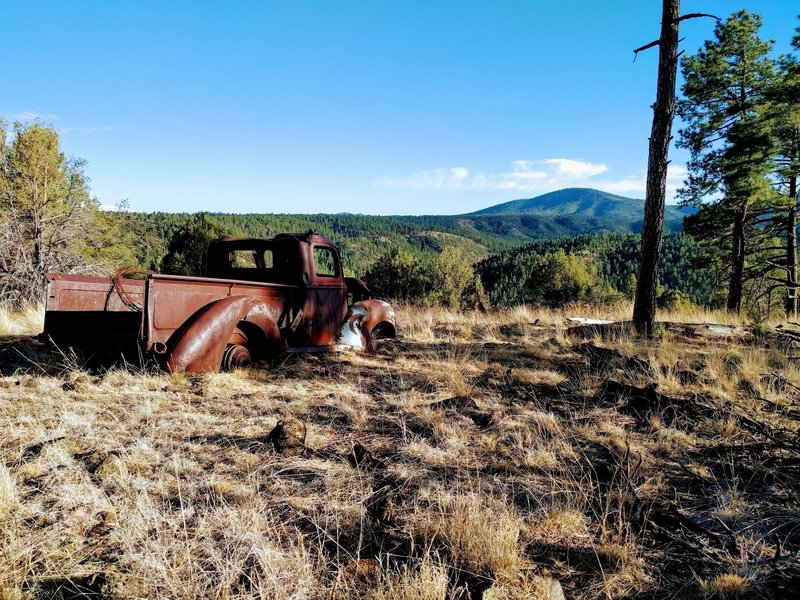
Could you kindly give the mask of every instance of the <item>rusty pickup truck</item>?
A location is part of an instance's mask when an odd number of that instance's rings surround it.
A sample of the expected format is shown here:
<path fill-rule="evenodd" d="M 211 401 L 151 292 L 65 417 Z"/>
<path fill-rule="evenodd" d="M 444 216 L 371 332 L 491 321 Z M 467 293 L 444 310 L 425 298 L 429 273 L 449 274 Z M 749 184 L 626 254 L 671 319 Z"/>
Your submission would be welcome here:
<path fill-rule="evenodd" d="M 364 282 L 343 275 L 339 252 L 330 239 L 312 232 L 281 234 L 272 239 L 223 239 L 212 243 L 208 250 L 204 278 L 149 273 L 141 280 L 121 276 L 99 277 L 47 273 L 43 340 L 59 348 L 74 347 L 85 352 L 107 351 L 152 361 L 173 372 L 204 372 L 235 368 L 286 352 L 322 352 L 353 348 L 357 350 L 372 349 L 377 339 L 396 336 L 395 314 L 389 303 L 371 298 Z"/>

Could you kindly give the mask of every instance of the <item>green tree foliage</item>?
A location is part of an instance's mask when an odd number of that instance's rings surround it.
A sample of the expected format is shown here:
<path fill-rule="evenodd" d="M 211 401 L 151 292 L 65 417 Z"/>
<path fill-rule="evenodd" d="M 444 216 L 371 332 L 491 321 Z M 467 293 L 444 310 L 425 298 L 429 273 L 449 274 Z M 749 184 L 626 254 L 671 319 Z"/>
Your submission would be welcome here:
<path fill-rule="evenodd" d="M 785 55 L 780 58 L 777 68 L 777 76 L 770 91 L 770 115 L 773 120 L 773 133 L 776 143 L 777 181 L 780 191 L 791 198 L 798 193 L 797 180 L 800 175 L 800 27 L 797 27 L 798 34 L 794 38 L 792 44 L 795 54 Z"/>
<path fill-rule="evenodd" d="M 522 303 L 538 303 L 552 305 L 574 300 L 601 303 L 615 300 L 622 295 L 632 295 L 638 266 L 639 236 L 631 234 L 611 234 L 607 235 L 587 235 L 541 241 L 494 255 L 477 264 L 476 270 L 480 276 L 492 303 L 501 306 L 511 306 Z M 695 304 L 718 307 L 721 293 L 719 278 L 705 251 L 686 234 L 665 235 L 659 271 L 660 296 L 678 292 Z M 566 276 L 560 281 L 571 280 L 566 275 L 572 274 L 574 282 L 568 285 L 547 283 L 542 281 L 554 269 L 560 269 Z M 583 270 L 573 261 L 566 260 L 571 255 L 583 263 Z M 549 272 L 543 268 L 550 256 Z M 589 288 L 585 288 L 587 272 L 590 278 Z M 659 303 L 663 306 L 667 299 L 659 297 Z M 553 258 L 563 251 L 565 258 Z"/>
<path fill-rule="evenodd" d="M 562 248 L 551 251 L 541 252 L 531 251 L 523 251 L 511 253 L 510 260 L 501 267 L 501 275 L 488 286 L 490 298 L 493 303 L 504 306 L 512 306 L 518 304 L 528 304 L 555 307 L 572 302 L 593 300 L 601 291 L 601 284 L 588 260 L 575 254 L 565 252 Z M 486 274 L 489 263 L 483 262 L 480 267 Z"/>
<path fill-rule="evenodd" d="M 786 315 L 796 315 L 798 308 L 798 283 L 797 262 L 798 180 L 800 176 L 800 58 L 796 55 L 787 55 L 780 58 L 778 69 L 778 75 L 770 92 L 770 110 L 773 121 L 773 129 L 777 150 L 776 162 L 777 166 L 776 175 L 777 189 L 784 196 L 782 204 L 786 209 L 776 214 L 776 221 L 782 225 L 785 239 L 785 258 L 783 262 L 784 273 L 778 274 L 777 281 L 786 287 Z M 800 26 L 792 43 L 795 53 L 800 52 Z M 774 257 L 779 263 L 781 257 Z"/>
<path fill-rule="evenodd" d="M 773 168 L 773 148 L 767 99 L 774 77 L 774 63 L 768 56 L 772 46 L 758 37 L 761 17 L 741 10 L 716 26 L 714 39 L 706 42 L 697 53 L 682 60 L 684 98 L 678 103 L 678 113 L 687 125 L 680 133 L 679 146 L 690 150 L 689 176 L 680 194 L 685 203 L 698 208 L 698 213 L 687 219 L 686 229 L 709 246 L 728 248 L 724 262 L 729 275 L 727 308 L 737 312 L 741 309 L 748 235 L 756 227 L 755 217 L 775 200 L 769 176 Z"/>
<path fill-rule="evenodd" d="M 417 257 L 405 250 L 394 248 L 377 260 L 367 272 L 364 279 L 375 296 L 402 301 L 408 303 L 430 306 L 439 305 L 448 307 L 454 310 L 460 310 L 465 308 L 485 310 L 489 305 L 489 301 L 480 278 L 476 276 L 471 260 L 456 248 L 446 248 L 431 259 Z"/>
<path fill-rule="evenodd" d="M 432 284 L 429 270 L 424 268 L 421 262 L 405 250 L 394 248 L 388 253 L 378 259 L 363 277 L 374 296 L 400 300 L 406 302 L 417 302 L 428 297 Z"/>
<path fill-rule="evenodd" d="M 598 280 L 592 268 L 588 265 L 586 260 L 574 255 L 568 255 L 560 248 L 557 252 L 544 255 L 526 286 L 527 298 L 532 304 L 540 304 L 550 307 L 557 307 L 571 302 L 588 301 L 592 299 L 598 287 Z"/>
<path fill-rule="evenodd" d="M 37 122 L 26 125 L 15 123 L 9 144 L 5 122 L 0 121 L 0 258 L 0 300 L 15 305 L 41 301 L 44 284 L 44 274 L 49 271 L 68 272 L 106 273 L 113 269 L 116 258 L 136 258 L 125 249 L 130 240 L 107 220 L 90 194 L 84 161 L 66 157 L 60 149 L 57 130 Z"/>
<path fill-rule="evenodd" d="M 208 213 L 223 229 L 233 236 L 268 238 L 282 232 L 303 232 L 309 229 L 333 239 L 340 251 L 345 272 L 361 276 L 392 247 L 402 249 L 423 262 L 431 260 L 440 252 L 451 247 L 461 250 L 471 261 L 481 260 L 492 253 L 510 249 L 543 238 L 568 236 L 594 231 L 636 231 L 641 225 L 634 219 L 614 219 L 581 215 L 412 216 L 378 216 L 347 214 L 328 215 L 260 214 L 232 214 Z M 133 232 L 138 266 L 160 270 L 171 239 L 193 216 L 185 213 L 138 213 L 120 212 L 115 213 L 127 231 Z"/>
<path fill-rule="evenodd" d="M 163 260 L 162 271 L 168 274 L 192 276 L 203 276 L 205 272 L 207 250 L 211 242 L 225 236 L 226 232 L 216 220 L 205 213 L 197 213 L 171 236 L 167 252 Z"/>
<path fill-rule="evenodd" d="M 454 248 L 447 248 L 437 255 L 431 263 L 432 283 L 429 300 L 435 304 L 440 304 L 456 310 L 460 310 L 470 287 L 474 285 L 474 276 L 472 264 L 460 251 Z"/>

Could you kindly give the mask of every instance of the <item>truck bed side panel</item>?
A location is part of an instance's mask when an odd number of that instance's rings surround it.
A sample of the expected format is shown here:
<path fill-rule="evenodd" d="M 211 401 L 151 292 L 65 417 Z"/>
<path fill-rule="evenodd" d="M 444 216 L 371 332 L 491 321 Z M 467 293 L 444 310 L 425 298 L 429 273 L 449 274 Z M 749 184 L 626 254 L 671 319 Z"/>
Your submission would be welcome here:
<path fill-rule="evenodd" d="M 121 290 L 116 287 L 113 278 L 91 277 L 87 276 L 47 274 L 46 304 L 44 334 L 61 347 L 71 346 L 108 349 L 134 350 L 140 333 L 144 300 L 144 282 L 133 280 L 120 281 Z"/>
<path fill-rule="evenodd" d="M 150 351 L 156 343 L 165 344 L 172 334 L 196 312 L 211 302 L 232 296 L 244 296 L 253 297 L 265 303 L 268 317 L 278 324 L 287 302 L 292 302 L 298 291 L 296 287 L 274 284 L 264 284 L 215 279 L 154 275 L 147 280 L 145 315 L 144 350 Z"/>

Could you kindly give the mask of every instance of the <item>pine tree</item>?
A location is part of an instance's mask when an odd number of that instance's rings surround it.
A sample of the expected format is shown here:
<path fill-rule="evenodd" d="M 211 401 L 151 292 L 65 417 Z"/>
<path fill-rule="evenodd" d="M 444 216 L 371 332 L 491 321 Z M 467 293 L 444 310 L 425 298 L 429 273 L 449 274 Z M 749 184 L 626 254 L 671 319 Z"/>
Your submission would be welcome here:
<path fill-rule="evenodd" d="M 784 197 L 786 209 L 783 218 L 786 242 L 785 249 L 785 284 L 787 292 L 786 315 L 796 315 L 798 310 L 798 279 L 797 267 L 798 181 L 800 174 L 800 60 L 797 56 L 789 55 L 781 58 L 778 68 L 778 76 L 770 93 L 771 111 L 774 122 L 773 130 L 777 145 L 777 164 L 776 179 L 779 190 Z M 800 26 L 792 43 L 795 52 L 800 52 Z"/>
<path fill-rule="evenodd" d="M 656 302 L 658 278 L 658 265 L 662 247 L 669 145 L 675 109 L 675 93 L 678 51 L 680 0 L 663 0 L 661 34 L 658 41 L 659 55 L 657 93 L 649 145 L 647 184 L 638 275 L 634 299 L 633 322 L 638 332 L 647 335 L 652 335 L 655 325 Z"/>
<path fill-rule="evenodd" d="M 224 236 L 225 232 L 216 219 L 205 213 L 196 213 L 171 237 L 168 247 L 167 253 L 163 260 L 162 269 L 164 273 L 191 276 L 205 276 L 206 256 L 210 243 Z"/>
<path fill-rule="evenodd" d="M 75 271 L 99 274 L 114 270 L 110 262 L 121 257 L 132 257 L 132 253 L 119 250 L 130 239 L 115 233 L 115 229 L 103 218 L 97 201 L 91 197 L 83 160 L 66 157 L 60 148 L 58 133 L 53 127 L 37 122 L 25 125 L 14 123 L 14 134 L 9 144 L 6 140 L 6 124 L 0 119 L 0 300 L 13 305 L 41 301 L 44 284 L 44 274 L 49 271 Z"/>
<path fill-rule="evenodd" d="M 758 209 L 775 200 L 769 176 L 772 171 L 774 150 L 767 107 L 767 94 L 774 77 L 774 63 L 768 56 L 772 44 L 759 39 L 760 16 L 741 10 L 716 26 L 714 39 L 706 42 L 696 55 L 682 59 L 682 70 L 685 81 L 682 91 L 684 97 L 678 104 L 678 113 L 687 125 L 680 133 L 679 146 L 690 150 L 689 177 L 679 193 L 685 204 L 697 207 L 699 213 L 687 221 L 687 230 L 708 244 L 728 246 L 726 263 L 729 273 L 727 308 L 734 313 L 741 311 L 747 251 L 747 235 Z"/>

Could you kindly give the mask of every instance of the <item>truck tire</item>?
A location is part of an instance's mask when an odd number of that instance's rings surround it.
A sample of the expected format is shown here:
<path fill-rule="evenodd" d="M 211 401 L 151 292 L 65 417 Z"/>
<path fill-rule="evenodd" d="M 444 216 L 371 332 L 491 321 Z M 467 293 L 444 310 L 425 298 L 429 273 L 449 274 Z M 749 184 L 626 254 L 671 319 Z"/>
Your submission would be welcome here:
<path fill-rule="evenodd" d="M 232 371 L 239 368 L 243 368 L 248 366 L 252 363 L 252 358 L 250 352 L 246 346 L 239 344 L 232 344 L 227 346 L 223 354 L 221 366 L 222 370 L 227 371 Z"/>

